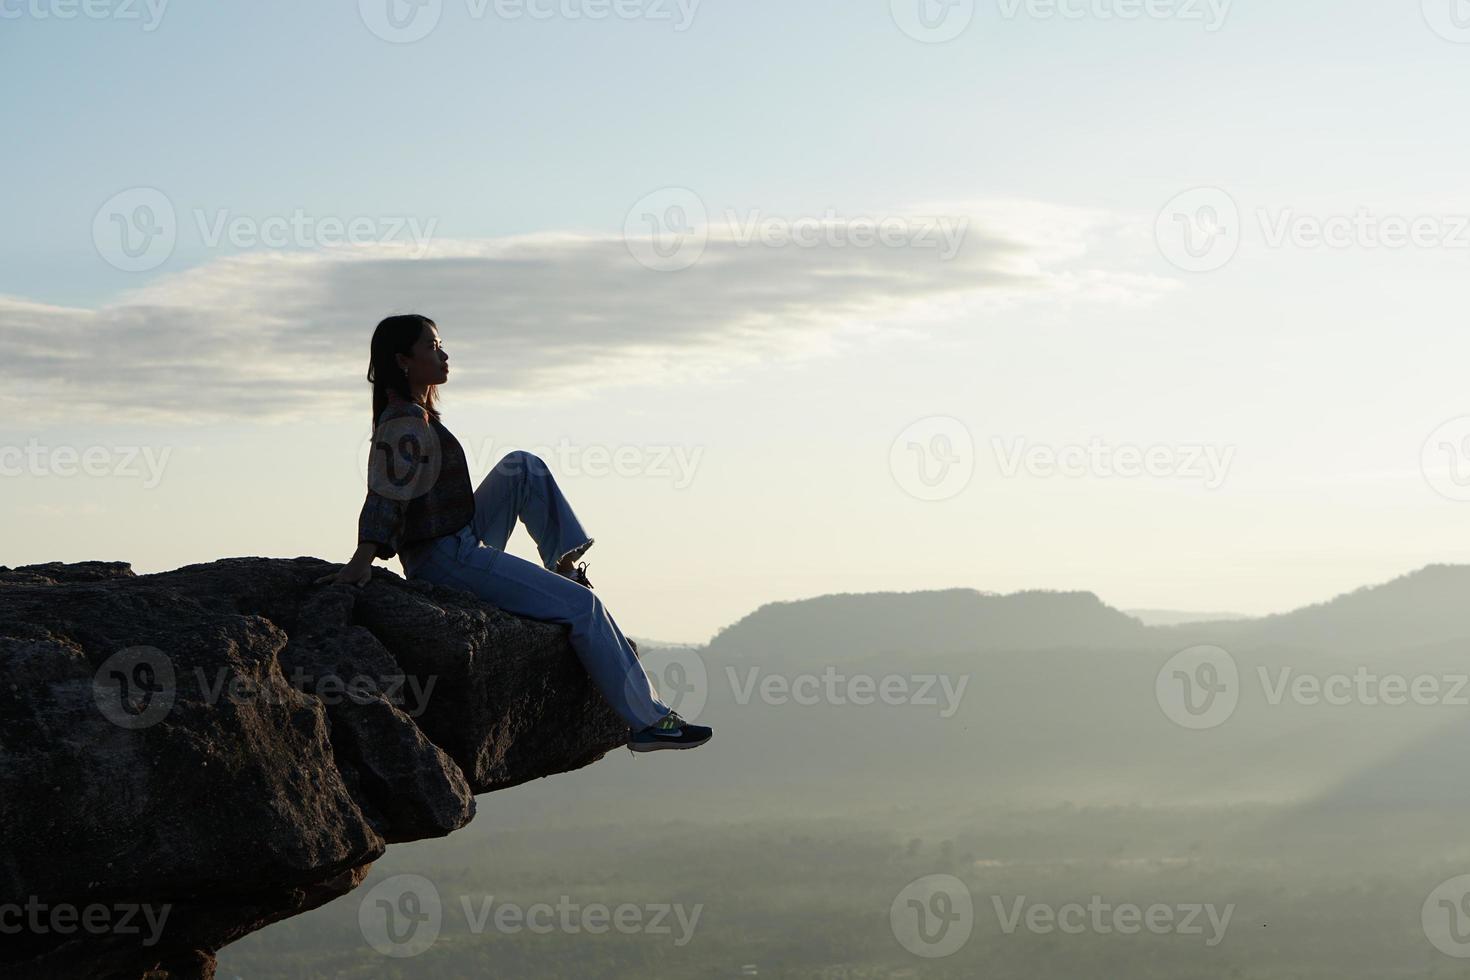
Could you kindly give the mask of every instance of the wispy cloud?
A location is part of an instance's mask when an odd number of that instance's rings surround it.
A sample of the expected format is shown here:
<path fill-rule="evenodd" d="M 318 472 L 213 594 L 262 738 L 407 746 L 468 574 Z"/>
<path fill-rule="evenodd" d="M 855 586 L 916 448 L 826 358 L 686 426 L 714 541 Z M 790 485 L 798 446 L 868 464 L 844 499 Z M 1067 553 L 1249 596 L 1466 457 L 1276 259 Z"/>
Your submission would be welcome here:
<path fill-rule="evenodd" d="M 901 333 L 988 305 L 1086 296 L 1106 303 L 1146 300 L 1169 286 L 1170 281 L 1121 269 L 1097 244 L 1129 227 L 1104 213 L 1022 203 L 917 211 L 965 218 L 963 244 L 947 259 L 936 249 L 915 246 L 764 245 L 723 224 L 708 228 L 709 240 L 696 264 L 676 272 L 652 271 L 637 262 L 621 236 L 551 233 L 477 241 L 436 241 L 418 258 L 394 244 L 293 252 L 251 252 L 225 257 L 151 282 L 97 309 L 66 308 L 0 295 L 0 408 L 49 412 L 51 421 L 112 419 L 206 423 L 243 417 L 279 419 L 362 411 L 369 338 L 376 321 L 391 313 L 422 312 L 438 321 L 454 366 L 455 398 L 473 400 L 717 375 L 765 361 L 819 356 L 882 336 L 888 326 Z"/>

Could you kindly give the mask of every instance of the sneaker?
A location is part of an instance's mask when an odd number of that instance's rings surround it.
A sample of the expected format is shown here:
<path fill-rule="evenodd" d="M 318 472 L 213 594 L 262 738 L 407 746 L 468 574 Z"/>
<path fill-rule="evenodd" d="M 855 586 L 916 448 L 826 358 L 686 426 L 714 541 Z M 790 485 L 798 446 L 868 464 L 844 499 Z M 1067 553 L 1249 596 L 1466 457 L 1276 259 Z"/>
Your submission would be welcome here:
<path fill-rule="evenodd" d="M 563 571 L 559 568 L 555 569 L 556 573 L 568 578 L 589 589 L 593 588 L 585 573 L 587 562 L 580 562 L 575 566 Z M 576 560 L 593 545 L 595 539 L 590 539 L 578 547 L 562 556 L 561 561 Z"/>
<path fill-rule="evenodd" d="M 586 575 L 587 562 L 580 562 L 573 568 L 567 571 L 558 573 L 587 588 L 593 589 Z"/>
<path fill-rule="evenodd" d="M 668 749 L 687 749 L 703 745 L 711 739 L 712 731 L 709 727 L 693 725 L 685 721 L 673 710 L 667 716 L 653 725 L 632 734 L 628 744 L 631 751 L 644 752 Z"/>

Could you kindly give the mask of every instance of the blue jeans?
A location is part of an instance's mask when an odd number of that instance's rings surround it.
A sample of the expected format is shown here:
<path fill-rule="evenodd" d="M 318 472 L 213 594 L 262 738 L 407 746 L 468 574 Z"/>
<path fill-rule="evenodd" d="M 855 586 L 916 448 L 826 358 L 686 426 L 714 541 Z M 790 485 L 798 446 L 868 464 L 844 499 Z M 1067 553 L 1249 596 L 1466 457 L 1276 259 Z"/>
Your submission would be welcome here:
<path fill-rule="evenodd" d="M 468 591 L 508 613 L 571 626 L 570 643 L 601 695 L 635 732 L 662 719 L 671 710 L 661 700 L 632 648 L 598 596 L 588 589 L 553 570 L 563 555 L 585 549 L 592 543 L 547 467 L 535 454 L 520 450 L 504 456 L 475 490 L 475 518 L 458 532 L 400 548 L 400 560 L 406 577 Z M 535 543 L 543 564 L 531 562 L 503 551 L 518 519 L 523 522 Z"/>

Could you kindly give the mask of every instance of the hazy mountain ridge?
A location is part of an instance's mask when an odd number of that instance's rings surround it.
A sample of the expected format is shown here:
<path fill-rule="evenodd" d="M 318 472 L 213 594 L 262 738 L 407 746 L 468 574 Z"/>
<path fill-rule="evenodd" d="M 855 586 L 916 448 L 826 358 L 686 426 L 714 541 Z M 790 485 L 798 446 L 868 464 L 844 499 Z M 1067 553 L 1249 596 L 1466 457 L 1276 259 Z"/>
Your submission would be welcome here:
<path fill-rule="evenodd" d="M 1005 595 L 964 588 L 911 592 L 837 593 L 806 599 L 766 603 L 716 634 L 706 648 L 720 659 L 749 660 L 789 642 L 791 635 L 806 637 L 803 650 L 824 661 L 842 661 L 879 653 L 932 653 L 1043 649 L 1081 646 L 1129 647 L 1147 642 L 1147 628 L 1141 622 L 1106 604 L 1094 593 L 1030 590 Z"/>
<path fill-rule="evenodd" d="M 703 659 L 710 689 L 704 719 L 739 747 L 729 761 L 712 752 L 689 782 L 706 795 L 734 791 L 754 804 L 773 783 L 783 787 L 780 799 L 813 805 L 822 793 L 857 806 L 879 776 L 891 794 L 921 793 L 938 807 L 966 803 L 970 785 L 984 785 L 983 799 L 1126 802 L 1144 804 L 1305 799 L 1339 790 L 1359 799 L 1379 794 L 1430 804 L 1459 791 L 1397 785 L 1413 779 L 1393 760 L 1428 744 L 1444 753 L 1456 738 L 1453 705 L 1391 707 L 1354 693 L 1346 706 L 1315 698 L 1299 701 L 1288 685 L 1358 674 L 1442 677 L 1464 672 L 1464 595 L 1470 592 L 1470 567 L 1433 565 L 1293 611 L 1254 619 L 1148 627 L 1088 593 L 1029 591 L 1005 596 L 964 589 L 909 593 L 844 594 L 764 605 L 691 652 Z M 834 669 L 839 677 L 946 677 L 959 695 L 952 716 L 940 706 L 828 703 L 810 705 L 736 698 L 738 687 L 776 675 L 785 682 Z M 1238 709 L 1215 729 L 1188 732 L 1169 719 L 1155 695 L 1158 674 L 1173 654 L 1200 643 L 1223 646 L 1238 667 Z M 859 777 L 802 762 L 855 755 L 865 760 Z M 748 751 L 766 760 L 759 780 L 748 779 L 737 761 Z M 795 757 L 781 748 L 795 742 L 806 748 Z"/>
<path fill-rule="evenodd" d="M 802 636 L 802 658 L 823 662 L 841 662 L 881 654 L 1013 651 L 1086 648 L 1126 648 L 1152 650 L 1196 644 L 1302 647 L 1344 652 L 1406 648 L 1470 637 L 1470 619 L 1464 615 L 1465 596 L 1470 595 L 1470 566 L 1433 564 L 1382 583 L 1366 585 L 1318 603 L 1268 616 L 1151 624 L 1107 604 L 1091 591 L 1028 590 L 1005 594 L 965 588 L 907 592 L 835 593 L 811 598 L 767 603 L 719 631 L 703 649 L 720 660 L 744 661 L 789 648 L 792 636 Z"/>
<path fill-rule="evenodd" d="M 1324 601 L 1286 612 L 1245 620 L 1155 627 L 1178 636 L 1198 635 L 1227 646 L 1232 642 L 1261 646 L 1307 647 L 1343 653 L 1396 650 L 1470 637 L 1470 619 L 1465 614 L 1465 601 L 1470 592 L 1470 565 L 1431 564 L 1382 583 L 1366 585 Z"/>

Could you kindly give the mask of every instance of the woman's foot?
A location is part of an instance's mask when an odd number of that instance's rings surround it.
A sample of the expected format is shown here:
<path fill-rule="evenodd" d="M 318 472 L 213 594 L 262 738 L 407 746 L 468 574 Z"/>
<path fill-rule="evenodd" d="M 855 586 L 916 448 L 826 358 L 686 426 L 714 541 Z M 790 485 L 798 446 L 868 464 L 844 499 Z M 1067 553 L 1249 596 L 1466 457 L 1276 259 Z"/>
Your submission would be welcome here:
<path fill-rule="evenodd" d="M 628 748 L 636 753 L 667 749 L 686 749 L 705 744 L 712 737 L 712 731 L 709 727 L 693 725 L 685 721 L 673 710 L 660 721 L 631 735 Z"/>
<path fill-rule="evenodd" d="M 577 561 L 594 543 L 596 539 L 590 539 L 562 556 L 553 570 L 558 574 L 574 578 L 574 567 Z"/>
<path fill-rule="evenodd" d="M 592 589 L 590 582 L 587 577 L 585 570 L 587 566 L 587 562 L 581 562 L 574 568 L 569 567 L 565 569 L 559 567 L 556 572 L 587 588 Z"/>

